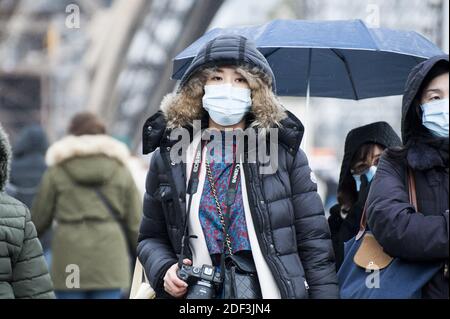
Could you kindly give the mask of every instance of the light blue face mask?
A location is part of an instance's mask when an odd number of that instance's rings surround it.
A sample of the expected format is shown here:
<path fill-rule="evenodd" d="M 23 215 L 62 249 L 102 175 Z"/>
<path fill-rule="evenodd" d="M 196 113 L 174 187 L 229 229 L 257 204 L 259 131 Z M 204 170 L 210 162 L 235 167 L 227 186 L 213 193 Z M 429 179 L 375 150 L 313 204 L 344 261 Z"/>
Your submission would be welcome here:
<path fill-rule="evenodd" d="M 423 125 L 432 132 L 435 136 L 440 137 L 449 137 L 449 99 L 441 99 L 443 100 L 438 100 L 421 105 L 421 108 L 423 112 L 422 121 Z"/>
<path fill-rule="evenodd" d="M 251 95 L 251 90 L 246 88 L 235 87 L 230 84 L 222 84 L 218 85 L 205 85 L 205 94 L 202 100 L 204 109 L 206 110 L 213 121 L 222 126 L 231 126 L 239 123 L 250 109 L 252 104 Z"/>
<path fill-rule="evenodd" d="M 353 174 L 353 177 L 356 183 L 356 188 L 358 192 L 360 191 L 361 187 L 361 177 L 362 175 L 366 175 L 368 182 L 369 183 L 370 183 L 375 175 L 377 168 L 377 166 L 371 166 L 365 173 L 361 174 Z"/>

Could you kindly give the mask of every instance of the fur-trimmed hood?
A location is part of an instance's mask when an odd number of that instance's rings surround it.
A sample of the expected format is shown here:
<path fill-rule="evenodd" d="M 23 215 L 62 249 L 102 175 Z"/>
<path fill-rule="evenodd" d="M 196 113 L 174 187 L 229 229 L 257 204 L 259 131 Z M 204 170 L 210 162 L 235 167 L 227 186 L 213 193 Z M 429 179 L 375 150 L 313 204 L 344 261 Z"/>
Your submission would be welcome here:
<path fill-rule="evenodd" d="M 202 99 L 204 95 L 204 87 L 208 79 L 213 73 L 215 68 L 222 66 L 231 66 L 245 79 L 251 91 L 252 107 L 246 119 L 246 127 L 257 129 L 261 137 L 267 136 L 267 130 L 271 128 L 280 128 L 279 139 L 281 143 L 286 145 L 288 149 L 297 152 L 302 138 L 304 129 L 302 123 L 282 106 L 275 94 L 275 79 L 269 64 L 265 58 L 257 49 L 255 43 L 239 36 L 227 35 L 217 37 L 209 42 L 200 50 L 183 76 L 179 88 L 176 93 L 169 94 L 163 99 L 159 112 L 146 121 L 143 131 L 143 151 L 145 155 L 161 146 L 169 146 L 170 131 L 179 128 L 192 129 L 194 121 L 202 121 L 202 129 L 208 126 L 208 116 L 202 105 Z"/>
<path fill-rule="evenodd" d="M 143 153 L 146 154 L 161 146 L 168 146 L 173 143 L 168 141 L 171 131 L 178 128 L 187 128 L 192 134 L 192 128 L 194 121 L 202 121 L 202 128 L 206 128 L 208 124 L 208 115 L 202 104 L 202 98 L 204 94 L 205 76 L 212 69 L 207 69 L 193 77 L 177 92 L 166 95 L 160 106 L 160 111 L 146 121 L 143 130 Z M 258 68 L 249 68 L 245 66 L 240 66 L 235 69 L 247 80 L 252 96 L 252 106 L 246 118 L 246 127 L 256 129 L 259 136 L 265 136 L 269 128 L 280 128 L 279 139 L 281 143 L 286 145 L 288 149 L 293 149 L 297 151 L 304 133 L 304 128 L 300 120 L 282 106 Z M 290 136 L 289 141 L 282 137 Z"/>
<path fill-rule="evenodd" d="M 130 156 L 128 148 L 122 143 L 106 135 L 94 135 L 72 136 L 66 137 L 52 145 L 49 149 L 46 156 L 46 161 L 48 166 L 61 168 L 71 179 L 78 184 L 85 185 L 102 185 L 108 182 L 120 167 L 127 166 Z"/>
<path fill-rule="evenodd" d="M 70 135 L 54 143 L 48 150 L 46 156 L 46 164 L 49 166 L 54 166 L 73 158 L 78 157 L 85 157 L 97 155 L 103 155 L 115 159 L 126 166 L 130 153 L 126 145 L 106 135 L 88 135 L 76 136 Z"/>
<path fill-rule="evenodd" d="M 0 192 L 4 191 L 4 189 L 8 181 L 9 175 L 11 155 L 11 149 L 7 134 L 6 134 L 1 125 L 0 126 Z"/>
<path fill-rule="evenodd" d="M 179 108 L 172 108 L 169 112 L 161 110 L 148 119 L 145 123 L 142 131 L 143 147 L 143 154 L 147 154 L 152 152 L 159 148 L 171 147 L 180 140 L 170 140 L 171 132 L 176 127 L 172 125 L 168 125 L 168 123 L 173 123 L 172 116 L 178 116 L 178 111 L 183 112 L 181 103 Z M 279 144 L 285 147 L 292 155 L 296 154 L 300 146 L 304 133 L 304 127 L 300 120 L 289 111 L 283 111 L 284 118 L 277 123 L 263 128 L 279 128 L 278 137 Z M 264 127 L 254 126 L 259 122 L 256 113 L 250 113 L 247 118 L 247 127 L 252 127 L 256 129 Z M 202 117 L 196 119 L 201 121 L 203 129 L 208 127 L 208 118 L 207 113 L 203 113 Z M 189 131 L 191 140 L 193 137 L 193 131 L 192 126 L 184 126 Z M 162 104 L 170 102 L 171 97 L 166 97 L 166 99 Z M 266 130 L 262 130 L 258 133 L 265 134 Z M 269 119 L 271 114 L 265 114 Z M 187 105 L 185 109 L 189 107 Z M 182 117 L 185 115 L 179 115 Z"/>
<path fill-rule="evenodd" d="M 194 101 L 188 96 L 178 93 L 172 93 L 165 96 L 161 104 L 160 109 L 164 115 L 167 122 L 167 128 L 172 129 L 190 126 L 196 120 L 202 120 L 206 113 L 201 103 L 201 100 Z M 259 129 L 267 129 L 280 126 L 281 121 L 287 117 L 286 110 L 268 88 L 252 89 L 252 100 L 253 104 L 250 111 L 252 118 L 249 122 L 250 126 Z"/>
<path fill-rule="evenodd" d="M 249 125 L 256 128 L 265 129 L 280 125 L 280 121 L 287 117 L 284 109 L 275 95 L 276 89 L 276 81 L 270 65 L 262 53 L 258 51 L 255 43 L 239 35 L 221 35 L 206 43 L 198 52 L 181 79 L 177 94 L 170 94 L 163 99 L 161 109 L 167 119 L 167 127 L 171 129 L 192 125 L 193 121 L 201 119 L 205 112 L 202 106 L 202 98 L 204 94 L 204 86 L 214 70 L 222 66 L 232 66 L 247 82 L 252 94 L 252 107 L 251 112 L 254 118 Z"/>

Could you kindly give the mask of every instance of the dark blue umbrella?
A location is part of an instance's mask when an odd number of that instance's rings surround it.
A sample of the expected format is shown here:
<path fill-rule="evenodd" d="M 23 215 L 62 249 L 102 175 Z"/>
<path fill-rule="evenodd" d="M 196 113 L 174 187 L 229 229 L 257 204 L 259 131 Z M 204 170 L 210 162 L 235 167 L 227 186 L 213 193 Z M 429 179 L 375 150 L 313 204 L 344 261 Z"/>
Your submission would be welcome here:
<path fill-rule="evenodd" d="M 276 20 L 260 26 L 240 27 L 211 30 L 178 55 L 174 60 L 173 79 L 180 79 L 199 49 L 211 39 L 224 34 L 239 34 L 255 41 L 259 50 L 265 55 L 273 70 L 277 81 L 277 94 L 287 96 L 309 96 L 351 99 L 357 100 L 361 99 L 402 94 L 405 82 L 410 71 L 415 65 L 428 58 L 443 53 L 437 46 L 416 32 L 400 31 L 383 28 L 368 28 L 362 20 L 339 21 Z"/>

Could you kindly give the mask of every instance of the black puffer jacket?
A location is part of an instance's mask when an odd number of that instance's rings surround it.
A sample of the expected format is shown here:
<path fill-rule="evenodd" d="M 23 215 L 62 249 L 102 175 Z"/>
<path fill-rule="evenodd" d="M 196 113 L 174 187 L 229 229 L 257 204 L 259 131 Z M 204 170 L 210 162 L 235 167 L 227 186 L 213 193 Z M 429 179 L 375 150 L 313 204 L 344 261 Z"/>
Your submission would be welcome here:
<path fill-rule="evenodd" d="M 342 208 L 338 203 L 330 209 L 330 216 L 328 220 L 336 258 L 337 270 L 343 262 L 344 254 L 344 243 L 354 237 L 358 233 L 362 213 L 370 187 L 370 183 L 367 185 L 362 185 L 359 192 L 356 191 L 356 185 L 351 173 L 351 163 L 354 157 L 362 145 L 369 143 L 374 143 L 383 146 L 384 148 L 400 146 L 401 142 L 400 138 L 389 124 L 385 122 L 376 122 L 353 129 L 348 133 L 345 143 L 345 149 L 339 181 L 338 192 L 344 189 L 349 192 L 353 189 L 354 194 L 350 194 L 356 199 L 352 206 L 345 213 L 347 217 L 342 218 Z M 351 188 L 349 184 L 353 184 Z"/>
<path fill-rule="evenodd" d="M 303 134 L 303 126 L 297 118 L 285 110 L 268 95 L 266 102 L 252 106 L 254 117 L 248 116 L 248 124 L 260 125 L 278 117 L 283 118 L 279 129 L 278 166 L 276 173 L 261 175 L 259 168 L 260 164 L 244 162 L 243 166 L 248 194 L 248 200 L 260 247 L 280 291 L 282 298 L 338 298 L 338 290 L 333 251 L 329 230 L 313 174 L 304 153 L 299 147 Z M 183 227 L 186 220 L 186 164 L 171 163 L 169 156 L 171 148 L 179 141 L 169 139 L 171 131 L 177 127 L 187 127 L 191 120 L 204 118 L 201 103 L 195 107 L 185 101 L 177 94 L 163 100 L 162 112 L 157 113 L 146 122 L 143 133 L 143 143 L 144 153 L 154 151 L 147 179 L 144 203 L 144 215 L 140 230 L 138 250 L 138 254 L 152 285 L 160 297 L 164 297 L 163 278 L 168 268 L 176 262 L 181 250 Z M 230 37 L 225 41 L 220 41 L 212 44 L 215 62 L 220 61 L 220 47 L 225 47 L 227 64 L 234 57 L 233 65 L 241 63 L 264 70 L 260 63 L 267 63 L 264 58 L 252 63 L 249 59 L 239 60 L 247 54 L 247 43 L 237 46 L 233 43 L 241 43 L 241 38 Z M 197 66 L 189 72 L 193 72 L 204 64 L 194 62 L 199 59 L 208 64 L 204 51 L 192 62 Z M 261 94 L 269 94 L 271 90 L 264 90 Z"/>
<path fill-rule="evenodd" d="M 448 264 L 449 254 L 449 184 L 448 139 L 434 139 L 427 135 L 415 110 L 414 103 L 427 76 L 437 63 L 445 63 L 448 70 L 448 56 L 443 56 L 430 59 L 416 67 L 412 72 L 407 83 L 403 106 L 402 125 L 402 132 L 405 148 L 398 150 L 391 150 L 384 154 L 381 160 L 368 197 L 368 224 L 377 239 L 387 253 L 394 257 L 402 258 L 413 262 L 430 261 L 442 262 L 443 267 L 422 290 L 424 298 L 449 298 L 449 289 L 448 277 L 444 278 L 444 263 Z M 416 182 L 416 189 L 419 214 L 409 202 L 406 171 L 408 166 L 412 168 Z"/>
<path fill-rule="evenodd" d="M 321 202 L 304 152 L 298 148 L 302 134 L 301 123 L 291 115 L 283 123 L 284 128 L 280 131 L 279 166 L 277 173 L 270 175 L 261 175 L 257 164 L 244 164 L 244 170 L 248 183 L 249 201 L 261 249 L 276 280 L 283 298 L 307 298 L 308 294 L 304 281 L 309 283 L 309 298 L 334 298 L 338 297 L 333 251 L 328 227 Z M 140 231 L 138 253 L 153 286 L 159 295 L 163 294 L 163 277 L 170 266 L 177 262 L 183 233 L 183 227 L 186 216 L 186 188 L 185 167 L 182 163 L 172 165 L 169 156 L 170 149 L 175 143 L 165 138 L 167 131 L 163 135 L 158 133 L 165 131 L 163 115 L 159 113 L 148 121 L 145 130 L 150 127 L 154 129 L 148 138 L 159 147 L 153 155 L 147 179 L 144 207 L 144 216 Z"/>

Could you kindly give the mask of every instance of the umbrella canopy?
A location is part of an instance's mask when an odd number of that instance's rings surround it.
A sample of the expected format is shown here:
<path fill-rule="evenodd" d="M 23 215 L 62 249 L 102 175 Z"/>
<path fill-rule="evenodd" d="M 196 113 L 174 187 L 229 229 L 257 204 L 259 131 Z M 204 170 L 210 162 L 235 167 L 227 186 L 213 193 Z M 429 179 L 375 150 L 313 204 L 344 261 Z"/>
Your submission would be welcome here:
<path fill-rule="evenodd" d="M 413 67 L 424 60 L 443 53 L 437 46 L 416 32 L 399 31 L 385 28 L 369 28 L 362 20 L 340 21 L 276 20 L 260 26 L 240 27 L 222 29 L 218 28 L 211 30 L 179 54 L 174 60 L 173 79 L 180 79 L 200 48 L 215 37 L 226 34 L 237 34 L 253 40 L 269 62 L 276 78 L 278 95 L 287 96 L 308 96 L 338 98 L 359 100 L 369 98 L 402 94 L 407 77 Z"/>

